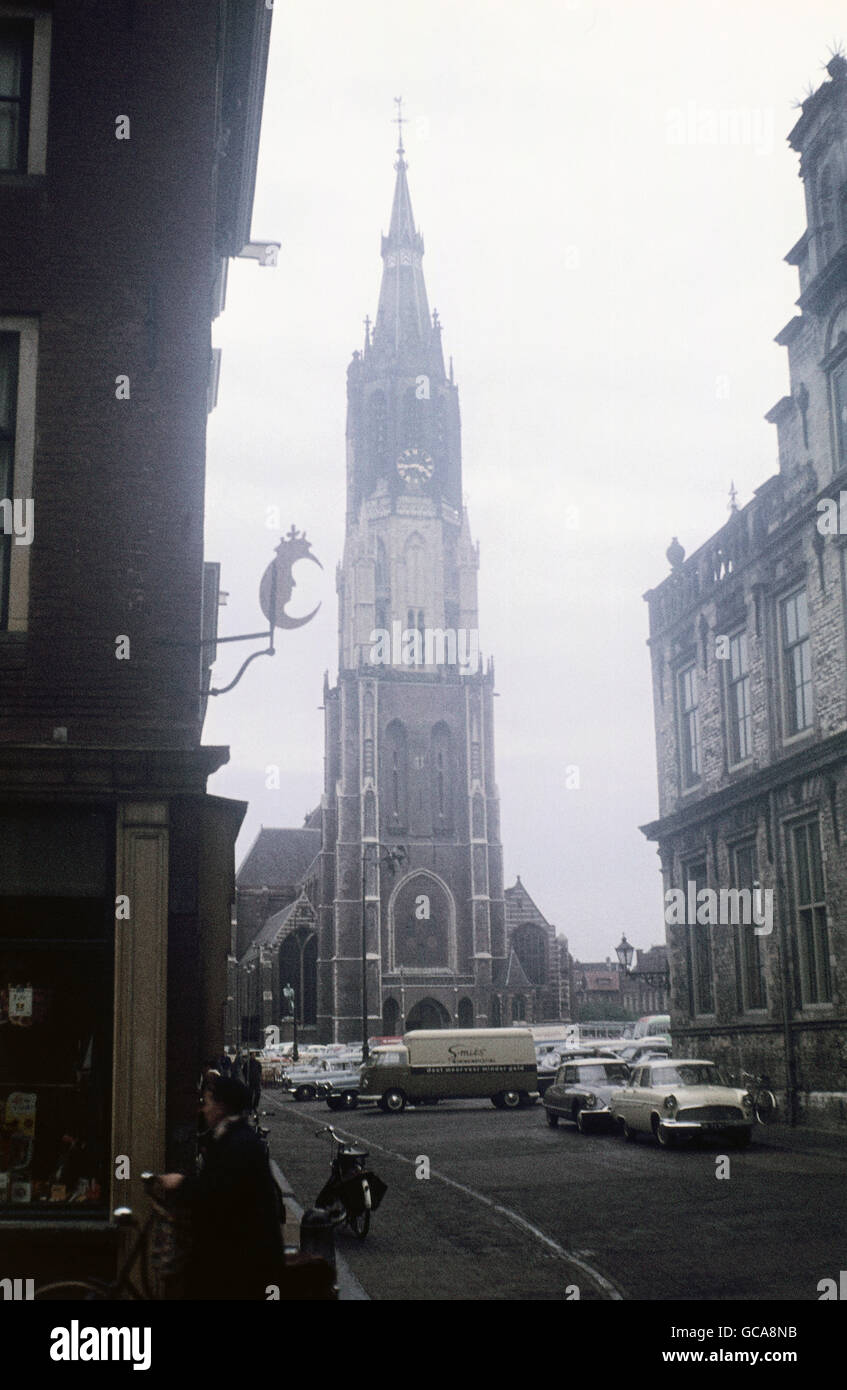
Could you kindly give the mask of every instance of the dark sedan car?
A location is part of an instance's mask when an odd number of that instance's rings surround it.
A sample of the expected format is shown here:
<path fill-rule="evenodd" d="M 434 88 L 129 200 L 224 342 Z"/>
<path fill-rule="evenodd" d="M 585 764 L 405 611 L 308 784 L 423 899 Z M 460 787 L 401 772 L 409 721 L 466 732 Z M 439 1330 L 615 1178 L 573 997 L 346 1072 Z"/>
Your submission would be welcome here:
<path fill-rule="evenodd" d="M 607 1058 L 597 1058 L 566 1062 L 559 1068 L 554 1083 L 548 1088 L 543 1097 L 547 1121 L 554 1128 L 560 1119 L 575 1123 L 583 1134 L 602 1127 L 612 1129 L 613 1123 L 609 1110 L 609 1100 L 613 1092 L 626 1085 L 629 1077 L 629 1069 L 626 1064 L 611 1056 Z"/>

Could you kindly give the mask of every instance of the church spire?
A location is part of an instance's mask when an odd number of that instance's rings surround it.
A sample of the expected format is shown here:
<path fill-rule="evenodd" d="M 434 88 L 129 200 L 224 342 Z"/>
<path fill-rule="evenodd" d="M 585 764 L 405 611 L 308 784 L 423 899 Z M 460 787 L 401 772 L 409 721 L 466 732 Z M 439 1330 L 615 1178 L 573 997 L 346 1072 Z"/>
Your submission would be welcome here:
<path fill-rule="evenodd" d="M 397 121 L 399 134 L 398 138 L 395 188 L 388 236 L 382 238 L 381 252 L 384 268 L 377 315 L 373 336 L 373 346 L 396 356 L 419 353 L 429 348 L 432 329 L 422 268 L 423 240 L 415 226 L 406 171 L 407 167 L 402 131 L 401 98 L 395 98 L 398 108 Z"/>

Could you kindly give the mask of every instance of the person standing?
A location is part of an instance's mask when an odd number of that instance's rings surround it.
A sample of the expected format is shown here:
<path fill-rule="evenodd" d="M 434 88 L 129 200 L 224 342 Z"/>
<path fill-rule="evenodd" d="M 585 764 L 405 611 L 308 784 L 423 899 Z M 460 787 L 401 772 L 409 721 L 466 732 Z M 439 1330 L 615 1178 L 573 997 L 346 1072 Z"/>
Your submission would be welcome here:
<path fill-rule="evenodd" d="M 254 1051 L 249 1056 L 247 1081 L 249 1097 L 248 1108 L 252 1113 L 258 1110 L 261 1092 L 262 1078 L 262 1069 L 261 1062 Z"/>
<path fill-rule="evenodd" d="M 263 1144 L 245 1117 L 249 1093 L 239 1080 L 213 1077 L 204 1093 L 202 1111 L 209 1133 L 203 1168 L 195 1178 L 172 1172 L 158 1178 L 160 1188 L 188 1206 L 191 1216 L 191 1248 L 184 1281 L 185 1300 L 266 1300 L 268 1286 L 280 1286 L 284 1279 L 284 1256 L 277 1192 Z"/>

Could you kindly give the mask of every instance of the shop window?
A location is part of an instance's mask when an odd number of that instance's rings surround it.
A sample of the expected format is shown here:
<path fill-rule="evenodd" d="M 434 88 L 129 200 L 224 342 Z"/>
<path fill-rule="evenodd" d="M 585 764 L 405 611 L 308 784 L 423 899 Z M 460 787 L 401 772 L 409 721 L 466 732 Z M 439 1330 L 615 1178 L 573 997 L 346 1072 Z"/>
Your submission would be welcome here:
<path fill-rule="evenodd" d="M 0 1214 L 65 1213 L 102 1210 L 108 1202 L 110 1164 L 108 1155 L 112 980 L 112 943 L 107 931 L 107 903 L 96 900 L 52 898 L 0 898 Z"/>
<path fill-rule="evenodd" d="M 33 814 L 0 810 L 0 1217 L 101 1215 L 107 1207 L 112 1166 L 109 1153 L 114 949 L 114 838 L 106 812 L 40 809 Z"/>

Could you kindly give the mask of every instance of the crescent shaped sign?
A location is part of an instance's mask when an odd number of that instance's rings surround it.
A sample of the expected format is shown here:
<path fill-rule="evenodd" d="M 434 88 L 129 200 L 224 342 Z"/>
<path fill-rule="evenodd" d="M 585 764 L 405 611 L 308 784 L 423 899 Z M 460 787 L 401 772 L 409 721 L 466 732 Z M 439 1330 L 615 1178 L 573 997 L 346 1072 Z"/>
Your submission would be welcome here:
<path fill-rule="evenodd" d="M 300 628 L 312 620 L 322 606 L 319 602 L 311 612 L 300 618 L 286 614 L 285 609 L 295 587 L 293 568 L 297 560 L 306 559 L 323 569 L 321 562 L 311 551 L 311 547 L 304 533 L 299 534 L 293 526 L 287 537 L 282 540 L 276 550 L 276 557 L 267 567 L 260 583 L 259 600 L 262 613 L 273 627 L 288 630 Z"/>

